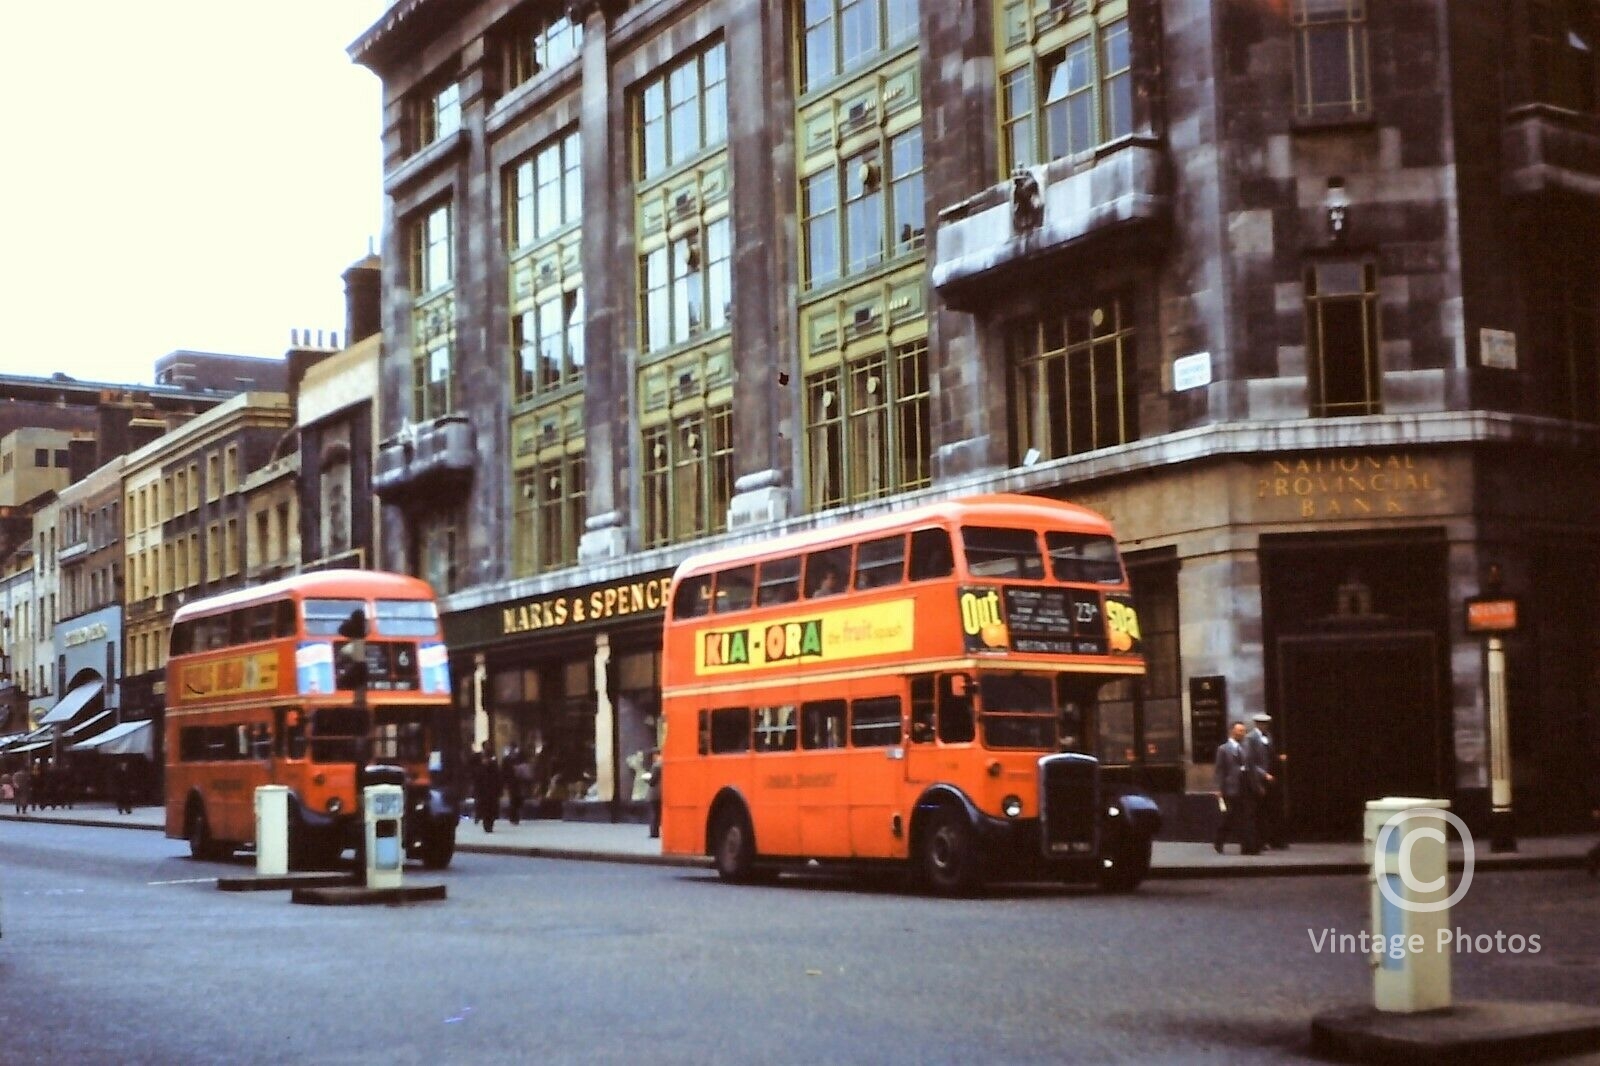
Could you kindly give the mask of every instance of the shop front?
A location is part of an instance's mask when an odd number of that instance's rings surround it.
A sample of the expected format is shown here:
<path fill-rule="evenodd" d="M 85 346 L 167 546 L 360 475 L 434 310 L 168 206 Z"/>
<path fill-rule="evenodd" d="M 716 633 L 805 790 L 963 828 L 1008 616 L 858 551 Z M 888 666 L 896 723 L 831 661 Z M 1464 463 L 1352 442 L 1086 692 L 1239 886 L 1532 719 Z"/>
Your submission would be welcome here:
<path fill-rule="evenodd" d="M 525 809 L 539 816 L 584 820 L 644 820 L 643 798 L 635 799 L 638 769 L 644 752 L 658 744 L 661 629 L 671 572 L 659 572 L 444 614 L 444 625 L 461 716 L 463 753 L 489 749 L 502 760 L 510 753 L 526 762 Z"/>

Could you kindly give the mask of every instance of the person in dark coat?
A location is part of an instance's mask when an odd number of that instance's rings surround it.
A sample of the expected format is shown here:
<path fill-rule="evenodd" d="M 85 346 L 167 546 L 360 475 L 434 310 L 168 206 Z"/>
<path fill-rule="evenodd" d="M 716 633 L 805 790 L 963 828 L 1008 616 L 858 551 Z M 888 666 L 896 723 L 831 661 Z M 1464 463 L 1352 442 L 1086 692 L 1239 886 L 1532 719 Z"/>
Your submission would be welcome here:
<path fill-rule="evenodd" d="M 501 773 L 506 792 L 508 820 L 514 825 L 520 824 L 525 795 L 525 790 L 529 780 L 529 766 L 520 748 L 514 745 L 508 749 L 502 764 Z"/>
<path fill-rule="evenodd" d="M 1246 745 L 1258 783 L 1258 819 L 1261 841 L 1267 847 L 1278 850 L 1287 849 L 1284 812 L 1282 767 L 1286 759 L 1272 735 L 1272 717 L 1264 713 L 1257 713 L 1252 720 L 1254 726 L 1246 736 Z"/>
<path fill-rule="evenodd" d="M 649 837 L 657 839 L 660 835 L 662 799 L 662 783 L 663 777 L 660 750 L 652 749 L 646 771 L 648 775 L 648 789 L 647 794 L 650 811 L 650 820 Z"/>
<path fill-rule="evenodd" d="M 119 757 L 112 766 L 112 793 L 119 813 L 132 814 L 134 802 L 133 771 L 129 759 Z"/>
<path fill-rule="evenodd" d="M 500 799 L 503 786 L 499 765 L 490 748 L 486 744 L 479 754 L 473 777 L 475 815 L 486 833 L 492 833 L 499 811 Z"/>
<path fill-rule="evenodd" d="M 1237 835 L 1243 855 L 1259 855 L 1260 847 L 1257 836 L 1256 813 L 1259 783 L 1246 744 L 1246 727 L 1241 720 L 1231 724 L 1229 739 L 1218 747 L 1215 758 L 1214 783 L 1223 808 L 1213 845 L 1217 853 L 1222 853 L 1229 835 Z"/>

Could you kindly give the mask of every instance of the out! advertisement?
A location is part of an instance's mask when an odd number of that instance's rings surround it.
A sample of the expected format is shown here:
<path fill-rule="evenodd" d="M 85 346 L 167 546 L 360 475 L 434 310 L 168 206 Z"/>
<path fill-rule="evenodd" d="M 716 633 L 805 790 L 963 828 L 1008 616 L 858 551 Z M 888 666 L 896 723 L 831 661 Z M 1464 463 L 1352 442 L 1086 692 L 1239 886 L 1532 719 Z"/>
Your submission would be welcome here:
<path fill-rule="evenodd" d="M 422 642 L 418 647 L 418 659 L 421 691 L 426 694 L 450 695 L 450 686 L 448 652 L 445 643 L 435 642 Z"/>
<path fill-rule="evenodd" d="M 821 612 L 723 629 L 709 629 L 697 634 L 696 673 L 703 676 L 771 668 L 797 663 L 831 662 L 910 651 L 914 643 L 914 600 L 907 599 L 866 607 Z"/>
<path fill-rule="evenodd" d="M 302 695 L 324 695 L 334 692 L 334 668 L 333 645 L 328 642 L 303 642 L 298 645 L 296 653 L 297 692 Z"/>

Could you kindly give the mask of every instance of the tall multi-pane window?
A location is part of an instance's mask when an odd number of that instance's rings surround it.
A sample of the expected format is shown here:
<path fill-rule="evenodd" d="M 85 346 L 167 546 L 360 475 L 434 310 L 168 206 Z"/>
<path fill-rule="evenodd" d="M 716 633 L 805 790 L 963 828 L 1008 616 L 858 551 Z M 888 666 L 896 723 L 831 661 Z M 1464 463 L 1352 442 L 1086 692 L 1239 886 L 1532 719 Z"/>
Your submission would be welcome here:
<path fill-rule="evenodd" d="M 453 221 L 451 204 L 445 203 L 428 209 L 410 228 L 411 282 L 415 299 L 412 316 L 412 421 L 421 421 L 438 417 L 453 409 L 453 351 L 455 335 L 453 280 Z"/>
<path fill-rule="evenodd" d="M 516 400 L 522 402 L 582 382 L 584 362 L 582 289 L 567 291 L 558 290 L 512 320 L 512 345 L 516 366 L 514 372 L 514 391 Z"/>
<path fill-rule="evenodd" d="M 725 47 L 720 41 L 674 62 L 664 72 L 646 83 L 638 95 L 638 145 L 636 174 L 646 182 L 725 142 L 727 134 Z"/>
<path fill-rule="evenodd" d="M 513 421 L 513 495 L 512 548 L 514 575 L 523 576 L 575 564 L 586 517 L 586 476 L 583 404 L 581 392 L 556 403 L 544 404 L 528 414 L 520 415 Z"/>
<path fill-rule="evenodd" d="M 509 250 L 514 251 L 535 244 L 580 221 L 582 207 L 579 132 L 574 129 L 539 147 L 528 157 L 514 164 L 509 173 L 507 202 L 512 205 L 508 228 Z"/>
<path fill-rule="evenodd" d="M 801 205 L 805 244 L 805 278 L 808 287 L 816 287 L 871 270 L 889 258 L 921 249 L 924 242 L 925 216 L 921 127 L 914 126 L 826 169 L 801 179 Z"/>
<path fill-rule="evenodd" d="M 732 366 L 730 346 L 725 341 L 714 347 L 691 352 L 645 366 L 639 376 L 642 460 L 643 532 L 645 547 L 656 547 L 724 530 L 732 487 Z"/>
<path fill-rule="evenodd" d="M 801 279 L 805 294 L 800 311 L 804 427 L 803 474 L 808 508 L 819 509 L 880 498 L 929 483 L 929 394 L 927 374 L 925 236 L 926 214 L 916 0 L 804 0 L 796 5 L 804 48 L 797 107 Z"/>
<path fill-rule="evenodd" d="M 1370 111 L 1367 0 L 1290 0 L 1295 59 L 1295 107 L 1297 116 L 1309 119 L 1333 119 L 1365 116 Z"/>
<path fill-rule="evenodd" d="M 544 72 L 572 62 L 580 54 L 582 42 L 582 23 L 571 21 L 562 8 L 555 11 L 539 11 L 513 24 L 504 37 L 505 84 L 509 88 L 517 86 Z"/>
<path fill-rule="evenodd" d="M 800 6 L 801 27 L 804 43 L 803 92 L 810 92 L 844 74 L 848 74 L 882 51 L 895 49 L 916 38 L 918 25 L 918 0 L 803 0 Z"/>
<path fill-rule="evenodd" d="M 421 295 L 449 285 L 453 278 L 452 217 L 451 204 L 445 203 L 432 208 L 412 224 L 410 236 L 411 273 L 410 280 L 413 293 Z"/>
<path fill-rule="evenodd" d="M 1377 414 L 1382 412 L 1378 286 L 1376 266 L 1368 261 L 1319 261 L 1305 270 L 1305 296 L 1309 384 L 1309 413 L 1315 417 Z"/>
<path fill-rule="evenodd" d="M 731 222 L 725 215 L 696 229 L 670 239 L 642 255 L 643 342 L 646 350 L 655 351 L 686 343 L 700 334 L 727 327 L 731 308 Z"/>
<path fill-rule="evenodd" d="M 416 92 L 410 101 L 412 151 L 419 150 L 456 132 L 461 127 L 461 91 L 460 82 L 452 79 L 432 81 Z"/>
<path fill-rule="evenodd" d="M 829 507 L 875 499 L 930 483 L 929 395 L 926 340 L 921 340 L 871 352 L 809 375 L 806 380 L 808 494 L 815 507 Z"/>
<path fill-rule="evenodd" d="M 422 522 L 418 540 L 417 575 L 429 582 L 437 593 L 449 593 L 457 590 L 461 577 L 458 558 L 458 533 L 460 516 L 455 512 L 431 516 Z"/>
<path fill-rule="evenodd" d="M 1033 452 L 1037 459 L 1054 459 L 1127 443 L 1139 437 L 1135 339 L 1130 310 L 1124 298 L 1108 298 L 1013 324 L 1007 333 L 1007 349 L 1013 377 L 1011 400 L 1014 422 L 1012 461 L 1021 464 Z"/>
<path fill-rule="evenodd" d="M 1086 153 L 1133 132 L 1132 52 L 1126 0 L 1092 4 L 1081 0 L 1009 0 L 998 8 L 1001 54 L 1000 97 L 1002 108 L 1002 152 L 1007 170 Z"/>

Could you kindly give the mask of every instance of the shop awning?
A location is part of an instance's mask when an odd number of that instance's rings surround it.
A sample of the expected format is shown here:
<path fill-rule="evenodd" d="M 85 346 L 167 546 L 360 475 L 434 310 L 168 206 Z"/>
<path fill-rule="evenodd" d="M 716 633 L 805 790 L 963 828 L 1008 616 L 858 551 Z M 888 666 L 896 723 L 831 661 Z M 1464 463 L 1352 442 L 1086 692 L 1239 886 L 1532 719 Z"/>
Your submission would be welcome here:
<path fill-rule="evenodd" d="M 73 689 L 65 696 L 46 714 L 39 721 L 40 726 L 61 724 L 69 721 L 82 711 L 84 707 L 103 690 L 103 681 L 95 681 L 83 684 Z"/>
<path fill-rule="evenodd" d="M 30 742 L 8 748 L 4 753 L 8 755 L 24 753 L 51 746 L 54 741 L 50 739 L 44 739 Z"/>
<path fill-rule="evenodd" d="M 85 734 L 92 731 L 92 727 L 112 716 L 113 711 L 105 710 L 63 732 L 64 739 L 84 739 Z"/>
<path fill-rule="evenodd" d="M 0 745 L 0 752 L 7 752 L 21 750 L 22 746 L 34 741 L 50 742 L 53 727 L 46 727 L 21 734 L 15 734 L 5 739 Z"/>
<path fill-rule="evenodd" d="M 150 757 L 153 753 L 151 720 L 140 720 L 119 724 L 94 737 L 71 746 L 68 750 L 75 752 L 90 751 L 106 755 L 142 755 Z"/>

